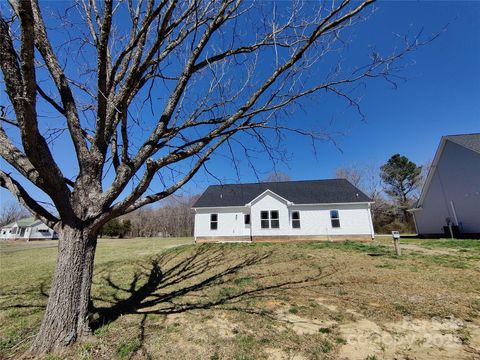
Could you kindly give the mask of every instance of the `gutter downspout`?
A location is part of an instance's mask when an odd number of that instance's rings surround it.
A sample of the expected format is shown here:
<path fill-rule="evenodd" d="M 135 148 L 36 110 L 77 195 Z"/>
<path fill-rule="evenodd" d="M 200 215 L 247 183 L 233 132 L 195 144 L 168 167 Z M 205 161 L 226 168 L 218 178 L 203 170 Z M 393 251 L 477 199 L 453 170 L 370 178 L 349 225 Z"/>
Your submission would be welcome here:
<path fill-rule="evenodd" d="M 246 207 L 250 217 L 249 232 L 250 238 L 250 242 L 254 243 L 253 242 L 253 236 L 252 232 L 253 224 L 253 220 L 252 216 L 251 205 L 247 204 L 245 205 Z"/>
<path fill-rule="evenodd" d="M 373 222 L 371 212 L 371 203 L 368 203 L 368 213 L 369 225 L 371 233 L 371 237 L 373 241 L 375 238 L 374 230 L 373 226 Z"/>
<path fill-rule="evenodd" d="M 416 231 L 418 237 L 419 233 L 418 228 L 416 220 L 416 216 L 415 213 L 417 212 L 411 211 L 412 216 L 413 218 Z"/>
<path fill-rule="evenodd" d="M 250 214 L 250 226 L 249 224 L 250 230 L 249 228 L 250 232 L 249 230 L 250 234 L 250 242 L 253 242 L 252 227 L 252 220 L 251 211 Z"/>
<path fill-rule="evenodd" d="M 196 230 L 195 222 L 196 222 L 197 209 L 195 207 L 193 210 L 195 215 L 194 216 L 194 243 L 197 243 Z"/>
<path fill-rule="evenodd" d="M 458 226 L 459 226 L 459 224 L 455 208 L 453 200 L 451 200 L 450 203 L 454 218 L 455 221 L 455 225 Z"/>

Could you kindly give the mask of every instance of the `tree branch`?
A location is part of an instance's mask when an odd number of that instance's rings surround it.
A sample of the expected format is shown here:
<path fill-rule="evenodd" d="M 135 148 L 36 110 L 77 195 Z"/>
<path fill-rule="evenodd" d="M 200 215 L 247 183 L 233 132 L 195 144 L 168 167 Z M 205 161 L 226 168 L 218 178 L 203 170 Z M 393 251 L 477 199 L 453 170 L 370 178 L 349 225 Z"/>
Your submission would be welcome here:
<path fill-rule="evenodd" d="M 43 207 L 36 202 L 26 191 L 20 184 L 9 175 L 4 172 L 5 171 L 0 170 L 0 186 L 8 190 L 16 197 L 19 202 L 27 208 L 33 213 L 37 215 L 42 221 L 50 227 L 54 228 L 59 219 L 54 216 Z"/>

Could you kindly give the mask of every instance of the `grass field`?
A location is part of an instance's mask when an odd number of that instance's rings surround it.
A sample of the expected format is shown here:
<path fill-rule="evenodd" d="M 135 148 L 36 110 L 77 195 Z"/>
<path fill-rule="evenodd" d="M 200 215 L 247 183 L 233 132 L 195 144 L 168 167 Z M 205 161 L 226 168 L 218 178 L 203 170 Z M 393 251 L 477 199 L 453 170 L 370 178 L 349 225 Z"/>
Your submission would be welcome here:
<path fill-rule="evenodd" d="M 480 355 L 480 240 L 432 240 L 402 239 L 404 248 L 402 258 L 394 257 L 390 238 L 378 238 L 374 243 L 347 242 L 315 242 L 291 244 L 223 244 L 193 245 L 191 239 L 150 239 L 100 240 L 95 265 L 95 274 L 92 294 L 96 310 L 93 335 L 81 343 L 58 354 L 50 354 L 47 359 L 298 359 L 477 359 Z M 56 241 L 25 243 L 0 243 L 0 358 L 18 358 L 28 347 L 38 329 L 46 302 L 56 255 Z"/>

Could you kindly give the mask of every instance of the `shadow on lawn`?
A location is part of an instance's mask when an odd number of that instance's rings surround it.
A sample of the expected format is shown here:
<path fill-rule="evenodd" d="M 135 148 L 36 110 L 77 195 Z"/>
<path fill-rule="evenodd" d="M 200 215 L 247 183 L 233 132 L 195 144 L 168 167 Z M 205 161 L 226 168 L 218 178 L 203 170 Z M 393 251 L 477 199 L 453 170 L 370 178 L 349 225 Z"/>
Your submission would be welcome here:
<path fill-rule="evenodd" d="M 110 276 L 102 278 L 116 293 L 113 300 L 97 297 L 92 300 L 110 303 L 111 306 L 94 308 L 95 318 L 92 324 L 92 330 L 97 329 L 114 321 L 124 314 L 136 314 L 143 315 L 143 324 L 148 314 L 174 314 L 196 309 L 206 309 L 223 305 L 233 305 L 248 298 L 267 296 L 269 291 L 307 285 L 331 275 L 325 273 L 321 268 L 313 275 L 306 275 L 300 278 L 292 279 L 292 273 L 291 269 L 281 273 L 260 274 L 255 277 L 259 282 L 252 282 L 247 286 L 237 286 L 242 280 L 236 275 L 240 271 L 261 263 L 271 256 L 271 252 L 259 252 L 246 254 L 242 251 L 237 252 L 226 246 L 213 247 L 208 245 L 202 245 L 194 249 L 192 253 L 185 257 L 185 253 L 181 251 L 163 253 L 152 260 L 149 267 L 141 266 L 141 270 L 135 273 L 128 287 L 122 287 L 114 282 Z M 242 311 L 252 313 L 261 313 L 255 309 L 230 306 L 229 310 Z M 207 295 L 201 292 L 214 287 L 218 287 L 217 296 Z M 182 301 L 184 295 L 199 299 L 191 302 Z M 275 280 L 282 277 L 290 280 Z M 262 315 L 269 315 L 262 311 Z M 121 298 L 116 294 L 122 294 Z"/>

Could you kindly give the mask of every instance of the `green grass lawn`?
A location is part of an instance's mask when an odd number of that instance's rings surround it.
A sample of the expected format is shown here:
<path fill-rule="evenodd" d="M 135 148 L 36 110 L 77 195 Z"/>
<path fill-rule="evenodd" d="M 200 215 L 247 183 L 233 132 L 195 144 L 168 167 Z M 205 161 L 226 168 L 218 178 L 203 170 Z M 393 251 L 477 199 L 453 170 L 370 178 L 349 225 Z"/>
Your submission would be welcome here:
<path fill-rule="evenodd" d="M 411 237 L 413 238 L 401 238 L 401 243 L 408 244 L 413 244 L 428 248 L 436 248 L 459 249 L 472 249 L 473 251 L 480 252 L 480 239 L 474 239 L 476 240 L 468 239 L 442 239 L 444 238 L 436 239 L 427 239 L 417 238 Z M 384 244 L 388 244 L 392 242 L 392 235 L 377 235 L 376 240 L 380 243 Z"/>
<path fill-rule="evenodd" d="M 394 355 L 389 347 L 372 340 L 358 348 L 354 340 L 359 331 L 384 332 L 387 337 L 401 324 L 414 321 L 416 326 L 408 327 L 407 335 L 421 337 L 425 329 L 411 335 L 419 322 L 443 339 L 453 335 L 452 343 L 432 349 L 432 358 L 466 358 L 480 347 L 480 241 L 471 240 L 457 241 L 402 239 L 403 244 L 416 246 L 405 250 L 401 259 L 394 255 L 390 238 L 386 237 L 370 243 L 348 241 L 342 242 L 311 242 L 292 244 L 214 244 L 194 245 L 191 238 L 99 240 L 92 293 L 95 309 L 93 334 L 83 342 L 46 358 L 53 359 L 140 359 L 157 358 L 180 359 L 287 359 L 333 359 L 358 354 L 359 359 L 371 358 L 416 357 L 424 351 L 421 339 L 405 348 L 398 346 Z M 56 256 L 56 240 L 25 243 L 0 243 L 0 359 L 18 357 L 27 349 L 38 329 L 46 302 Z M 374 253 L 384 256 L 369 256 Z"/>

